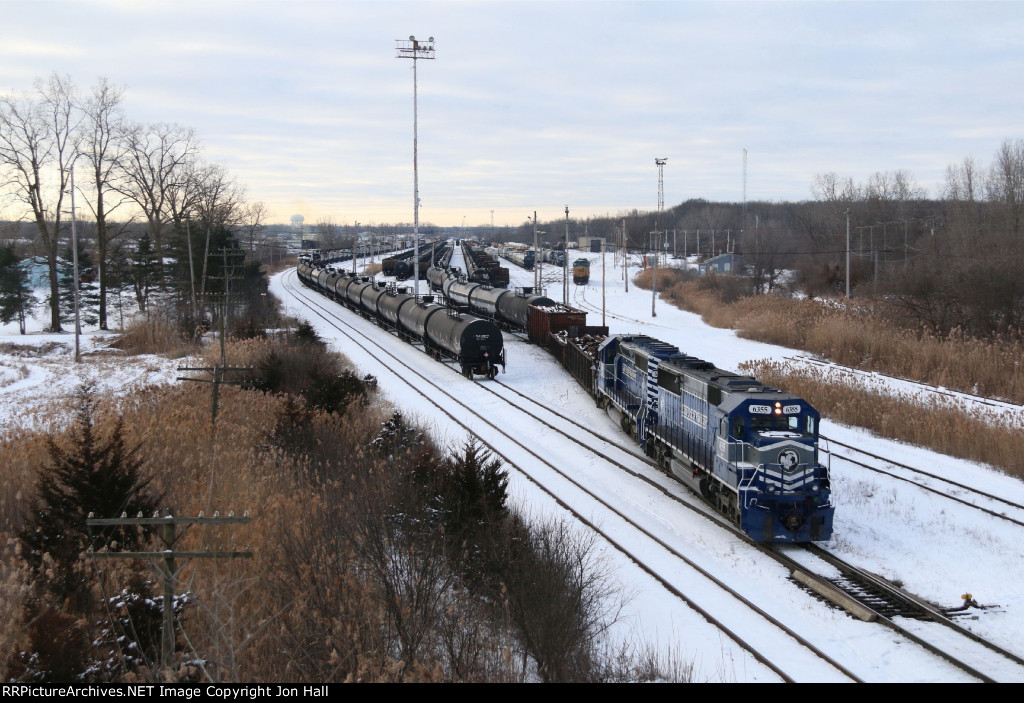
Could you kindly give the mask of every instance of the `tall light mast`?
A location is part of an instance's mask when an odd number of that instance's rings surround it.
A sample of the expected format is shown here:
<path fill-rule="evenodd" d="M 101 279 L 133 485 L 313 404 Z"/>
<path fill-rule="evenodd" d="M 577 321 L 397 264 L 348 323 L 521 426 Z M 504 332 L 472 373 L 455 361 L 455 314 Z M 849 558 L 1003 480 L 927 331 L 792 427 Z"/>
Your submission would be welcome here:
<path fill-rule="evenodd" d="M 419 235 L 418 226 L 419 222 L 418 167 L 418 122 L 417 63 L 418 59 L 427 59 L 431 60 L 435 59 L 434 37 L 429 37 L 428 41 L 420 41 L 410 34 L 409 40 L 396 40 L 397 58 L 408 58 L 413 60 L 414 90 L 414 151 L 413 155 L 414 175 L 414 293 L 418 298 L 419 270 Z"/>
<path fill-rule="evenodd" d="M 662 215 L 664 203 L 663 182 L 663 172 L 664 166 L 667 162 L 667 158 L 656 158 L 655 162 L 658 169 L 658 210 L 656 219 L 655 234 L 654 257 L 654 264 L 652 276 L 652 317 L 656 317 L 656 312 L 655 307 L 657 295 L 657 265 L 661 243 L 660 218 Z"/>

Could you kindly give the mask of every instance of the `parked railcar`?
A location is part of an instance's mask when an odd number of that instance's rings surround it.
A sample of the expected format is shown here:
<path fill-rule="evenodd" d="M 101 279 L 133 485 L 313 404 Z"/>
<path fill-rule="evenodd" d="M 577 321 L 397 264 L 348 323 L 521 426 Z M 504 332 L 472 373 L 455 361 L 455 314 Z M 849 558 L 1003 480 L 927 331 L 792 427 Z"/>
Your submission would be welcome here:
<path fill-rule="evenodd" d="M 453 305 L 464 306 L 473 312 L 494 319 L 509 329 L 523 331 L 527 330 L 529 323 L 530 306 L 543 306 L 556 304 L 550 298 L 523 290 L 496 288 L 486 285 L 467 281 L 453 275 L 449 272 L 433 271 L 428 273 L 428 279 L 435 290 L 440 290 Z"/>
<path fill-rule="evenodd" d="M 501 330 L 492 321 L 467 314 L 462 314 L 445 306 L 433 303 L 430 296 L 421 298 L 401 292 L 393 285 L 389 286 L 376 282 L 369 277 L 355 276 L 331 269 L 315 268 L 309 260 L 301 260 L 296 268 L 299 278 L 304 284 L 391 329 L 403 339 L 423 345 L 424 350 L 436 358 L 448 358 L 455 361 L 463 374 L 469 378 L 479 374 L 494 379 L 500 367 L 505 368 L 505 357 Z"/>

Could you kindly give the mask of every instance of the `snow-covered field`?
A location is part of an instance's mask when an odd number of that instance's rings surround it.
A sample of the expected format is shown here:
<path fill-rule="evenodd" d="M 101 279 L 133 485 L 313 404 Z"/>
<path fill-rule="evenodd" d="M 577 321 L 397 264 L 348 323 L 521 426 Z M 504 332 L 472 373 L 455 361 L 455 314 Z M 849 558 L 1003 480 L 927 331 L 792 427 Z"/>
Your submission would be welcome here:
<path fill-rule="evenodd" d="M 980 603 L 994 606 L 960 622 L 1017 654 L 1024 654 L 1024 566 L 1023 528 L 920 490 L 912 485 L 866 471 L 836 458 L 831 462 L 836 510 L 834 537 L 826 546 L 846 559 L 902 583 L 906 589 L 946 607 L 959 605 L 961 593 L 971 592 Z M 789 583 L 777 565 L 755 558 L 742 545 L 702 528 L 683 508 L 655 499 L 637 480 L 623 473 L 613 490 L 625 502 L 641 505 L 649 522 L 751 593 L 762 592 L 767 599 L 791 598 L 793 615 L 861 677 L 870 681 L 964 681 L 968 677 L 882 627 L 864 625 L 809 598 Z M 126 387 L 173 381 L 182 360 L 125 356 L 106 347 L 106 335 L 91 332 L 82 337 L 82 363 L 73 363 L 74 335 L 42 334 L 37 322 L 27 337 L 18 336 L 16 325 L 0 327 L 0 428 L 8 430 L 37 426 L 50 407 L 67 399 L 84 380 L 115 394 Z M 606 550 L 617 577 L 633 595 L 614 634 L 621 640 L 635 637 L 694 664 L 697 681 L 772 681 L 778 679 L 625 559 Z M 793 356 L 793 350 L 740 339 L 733 332 L 706 327 L 697 316 L 656 301 L 657 317 L 651 317 L 652 294 L 631 285 L 628 293 L 611 254 L 607 256 L 604 292 L 608 325 L 613 333 L 643 333 L 674 344 L 683 351 L 732 369 L 747 360 Z M 534 346 L 507 337 L 508 368 L 501 381 L 612 437 L 620 432 L 553 360 Z M 408 389 L 407 385 L 307 308 L 291 287 L 298 284 L 293 273 L 286 272 L 273 278 L 271 288 L 292 315 L 309 319 L 318 331 L 365 372 L 376 374 L 383 395 L 402 410 L 423 420 L 442 440 L 457 441 L 465 432 Z M 918 466 L 1024 504 L 1024 484 L 990 468 L 874 437 L 863 431 L 822 420 L 822 433 L 894 460 Z M 475 384 L 369 324 L 349 314 L 361 333 L 381 340 L 388 349 L 464 398 L 473 397 Z M 527 481 L 513 476 L 514 498 L 535 516 L 565 515 L 561 508 Z M 602 307 L 601 255 L 587 254 L 592 261 L 590 285 L 571 289 L 571 305 Z M 534 437 L 534 443 L 552 453 L 572 455 L 574 448 L 544 443 L 566 441 Z M 510 266 L 514 284 L 532 284 L 532 274 Z M 677 588 L 702 590 L 680 569 Z M 550 284 L 549 297 L 561 300 L 561 282 Z M 594 519 L 614 531 L 614 519 L 596 514 Z M 590 312 L 591 324 L 601 324 L 601 312 Z M 805 680 L 816 680 L 815 671 L 807 670 Z"/>
<path fill-rule="evenodd" d="M 75 363 L 75 340 L 73 324 L 67 326 L 71 331 L 57 334 L 41 332 L 49 320 L 38 317 L 29 321 L 26 335 L 19 334 L 18 324 L 0 325 L 0 432 L 15 431 L 22 429 L 42 429 L 63 421 L 52 411 L 70 398 L 85 383 L 91 384 L 97 393 L 115 395 L 151 385 L 173 382 L 184 359 L 173 360 L 153 355 L 131 356 L 109 346 L 113 334 L 93 329 L 85 329 L 79 339 L 80 361 Z"/>

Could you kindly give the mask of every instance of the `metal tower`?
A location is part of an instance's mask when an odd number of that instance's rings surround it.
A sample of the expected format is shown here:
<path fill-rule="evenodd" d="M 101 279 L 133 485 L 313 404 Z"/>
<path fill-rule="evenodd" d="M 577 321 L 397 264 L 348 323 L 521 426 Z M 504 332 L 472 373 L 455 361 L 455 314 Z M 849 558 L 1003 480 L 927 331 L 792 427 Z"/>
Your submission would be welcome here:
<path fill-rule="evenodd" d="M 667 158 L 656 158 L 655 162 L 658 168 L 658 210 L 659 216 L 663 209 L 664 202 L 663 185 L 663 167 L 667 162 Z"/>
<path fill-rule="evenodd" d="M 420 202 L 418 192 L 418 126 L 417 59 L 424 59 L 433 60 L 435 52 L 434 43 L 434 38 L 430 37 L 427 41 L 420 41 L 411 35 L 408 40 L 396 40 L 396 58 L 411 58 L 413 62 L 414 92 L 414 152 L 413 156 L 414 174 L 414 293 L 418 298 L 419 278 L 419 206 Z"/>

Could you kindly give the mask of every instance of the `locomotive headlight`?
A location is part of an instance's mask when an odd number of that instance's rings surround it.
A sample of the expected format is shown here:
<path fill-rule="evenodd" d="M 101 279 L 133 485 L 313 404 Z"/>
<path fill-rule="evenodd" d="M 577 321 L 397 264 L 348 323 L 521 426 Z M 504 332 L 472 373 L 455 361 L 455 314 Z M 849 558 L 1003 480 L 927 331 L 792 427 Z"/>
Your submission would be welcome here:
<path fill-rule="evenodd" d="M 776 401 L 774 409 L 774 414 L 779 415 L 783 414 L 782 413 L 781 403 Z"/>

